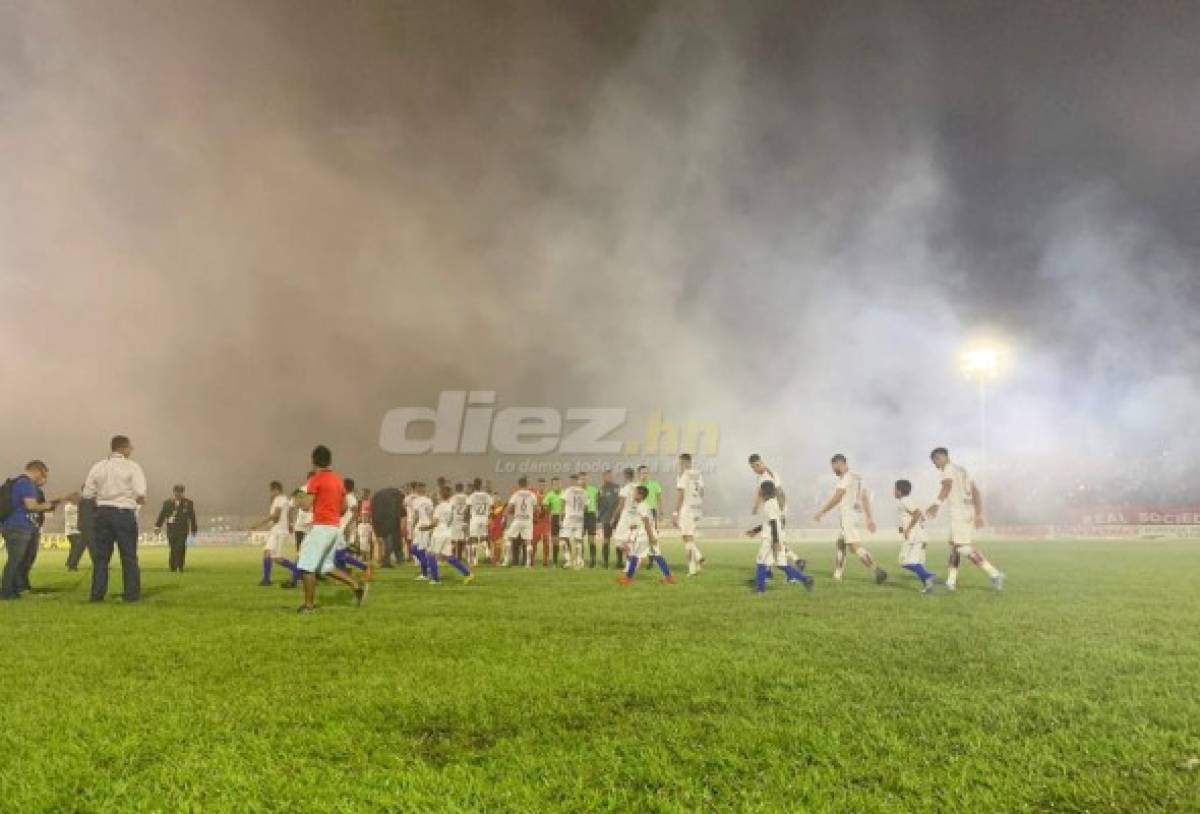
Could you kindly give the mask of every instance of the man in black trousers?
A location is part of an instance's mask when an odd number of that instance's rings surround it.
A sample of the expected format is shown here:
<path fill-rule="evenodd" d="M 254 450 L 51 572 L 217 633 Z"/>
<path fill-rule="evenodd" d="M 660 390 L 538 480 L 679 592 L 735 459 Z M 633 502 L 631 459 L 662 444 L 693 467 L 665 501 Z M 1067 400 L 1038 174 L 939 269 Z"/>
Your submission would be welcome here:
<path fill-rule="evenodd" d="M 169 559 L 169 567 L 172 572 L 183 572 L 186 558 L 186 545 L 188 536 L 197 532 L 196 516 L 193 502 L 184 496 L 185 488 L 181 483 L 173 486 L 173 497 L 164 502 L 155 524 L 156 533 L 161 533 L 165 522 L 170 550 Z"/>
<path fill-rule="evenodd" d="M 146 492 L 146 478 L 139 464 L 131 460 L 133 447 L 128 437 L 119 435 L 111 439 L 111 455 L 93 466 L 86 479 L 83 497 L 95 499 L 96 508 L 91 555 L 93 563 L 91 602 L 102 602 L 108 591 L 108 569 L 115 544 L 121 559 L 124 602 L 131 603 L 140 601 L 140 568 L 137 555 L 138 529 L 136 510 L 144 503 Z"/>

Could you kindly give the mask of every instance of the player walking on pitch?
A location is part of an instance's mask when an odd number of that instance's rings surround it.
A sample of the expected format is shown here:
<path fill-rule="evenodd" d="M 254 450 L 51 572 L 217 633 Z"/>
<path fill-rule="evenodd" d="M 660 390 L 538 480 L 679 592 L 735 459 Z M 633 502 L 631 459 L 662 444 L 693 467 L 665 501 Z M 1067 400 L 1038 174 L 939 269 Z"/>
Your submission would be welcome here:
<path fill-rule="evenodd" d="M 691 454 L 684 453 L 679 456 L 679 475 L 677 481 L 677 497 L 674 517 L 682 538 L 685 548 L 689 576 L 694 576 L 699 573 L 705 561 L 703 556 L 695 542 L 697 521 L 702 515 L 704 484 L 702 474 L 693 467 Z"/>
<path fill-rule="evenodd" d="M 877 528 L 873 517 L 869 493 L 865 488 L 860 475 L 850 471 L 846 457 L 839 453 L 831 459 L 832 470 L 838 479 L 834 493 L 813 519 L 818 522 L 835 508 L 840 508 L 840 532 L 836 547 L 834 581 L 842 581 L 848 549 L 857 555 L 865 567 L 873 571 L 876 584 L 883 583 L 887 578 L 887 572 L 877 565 L 870 552 L 861 543 L 861 531 L 864 519 L 868 531 L 873 534 Z"/>
<path fill-rule="evenodd" d="M 984 513 L 980 491 L 965 469 L 951 462 L 947 448 L 938 447 L 931 454 L 931 459 L 941 475 L 941 489 L 936 503 L 930 506 L 926 513 L 929 518 L 936 518 L 942 506 L 948 505 L 951 526 L 950 541 L 951 550 L 945 583 L 946 589 L 955 591 L 961 558 L 965 556 L 987 574 L 995 590 L 1003 590 L 1005 575 L 988 560 L 973 544 L 974 531 L 984 526 Z"/>
<path fill-rule="evenodd" d="M 936 575 L 925 569 L 927 539 L 924 526 L 924 514 L 911 497 L 912 485 L 908 480 L 898 480 L 894 487 L 894 495 L 897 501 L 899 532 L 903 541 L 898 561 L 902 567 L 916 575 L 923 585 L 923 593 L 933 593 L 936 583 Z"/>
<path fill-rule="evenodd" d="M 432 514 L 432 525 L 429 548 L 426 553 L 429 560 L 430 584 L 441 585 L 437 558 L 442 557 L 450 565 L 461 573 L 464 578 L 464 584 L 470 584 L 474 579 L 472 572 L 456 555 L 453 525 L 454 521 L 455 507 L 453 497 L 455 493 L 447 483 L 441 487 L 440 500 Z"/>
<path fill-rule="evenodd" d="M 298 567 L 283 556 L 285 547 L 292 539 L 288 518 L 290 507 L 290 500 L 284 495 L 281 481 L 271 481 L 270 486 L 271 501 L 267 517 L 255 524 L 252 529 L 270 525 L 263 549 L 262 576 L 259 586 L 271 586 L 272 565 L 277 564 L 289 570 L 292 576 L 282 587 L 294 588 L 301 577 Z"/>
<path fill-rule="evenodd" d="M 634 500 L 631 510 L 625 514 L 625 520 L 629 525 L 627 533 L 630 548 L 626 573 L 619 578 L 618 582 L 623 585 L 631 584 L 635 576 L 641 559 L 648 556 L 651 562 L 658 565 L 663 575 L 662 582 L 666 584 L 672 584 L 676 582 L 660 550 L 652 511 L 647 502 L 649 488 L 639 483 L 633 490 Z"/>
<path fill-rule="evenodd" d="M 761 526 L 748 530 L 747 536 L 752 537 L 761 533 L 762 540 L 756 561 L 756 592 L 762 595 L 766 590 L 766 583 L 772 567 L 778 567 L 785 573 L 788 583 L 799 583 L 811 591 L 813 584 L 813 579 L 796 566 L 789 564 L 784 553 L 782 515 L 776 496 L 775 484 L 769 480 L 763 482 L 760 487 L 760 508 L 765 521 Z"/>

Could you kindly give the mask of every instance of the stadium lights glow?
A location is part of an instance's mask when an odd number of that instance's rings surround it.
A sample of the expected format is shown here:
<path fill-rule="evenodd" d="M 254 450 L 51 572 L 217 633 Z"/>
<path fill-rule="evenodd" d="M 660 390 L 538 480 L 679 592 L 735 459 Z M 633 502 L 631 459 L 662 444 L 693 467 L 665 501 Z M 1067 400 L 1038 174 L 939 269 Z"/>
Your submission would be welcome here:
<path fill-rule="evenodd" d="M 1002 352 L 998 346 L 992 345 L 976 345 L 968 348 L 960 353 L 960 366 L 964 374 L 973 379 L 987 380 L 996 378 L 999 374 Z"/>

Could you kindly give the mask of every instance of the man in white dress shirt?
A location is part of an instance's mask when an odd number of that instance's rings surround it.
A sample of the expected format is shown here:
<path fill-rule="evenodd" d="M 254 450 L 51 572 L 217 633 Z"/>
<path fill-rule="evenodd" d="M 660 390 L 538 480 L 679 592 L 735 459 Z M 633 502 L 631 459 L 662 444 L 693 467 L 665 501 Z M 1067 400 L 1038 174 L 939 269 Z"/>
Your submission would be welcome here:
<path fill-rule="evenodd" d="M 140 601 L 140 570 L 137 557 L 138 529 L 136 511 L 144 503 L 147 489 L 145 476 L 139 464 L 131 460 L 133 447 L 128 437 L 118 434 L 111 439 L 109 457 L 96 463 L 89 472 L 85 482 L 83 497 L 95 499 L 96 505 L 93 539 L 93 569 L 91 602 L 103 602 L 108 590 L 108 568 L 115 545 L 120 555 L 123 581 L 123 597 L 125 602 Z"/>

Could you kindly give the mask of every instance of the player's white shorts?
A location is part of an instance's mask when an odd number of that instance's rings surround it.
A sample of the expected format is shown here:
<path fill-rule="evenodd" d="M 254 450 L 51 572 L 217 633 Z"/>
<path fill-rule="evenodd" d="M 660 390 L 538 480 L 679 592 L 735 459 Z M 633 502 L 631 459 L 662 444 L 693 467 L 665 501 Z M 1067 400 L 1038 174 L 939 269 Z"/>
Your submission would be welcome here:
<path fill-rule="evenodd" d="M 505 532 L 505 537 L 510 540 L 519 539 L 528 542 L 532 541 L 533 535 L 533 521 L 530 519 L 521 519 L 513 518 L 510 522 Z"/>
<path fill-rule="evenodd" d="M 417 528 L 414 535 L 412 543 L 413 548 L 424 550 L 430 550 L 431 544 L 432 529 L 423 529 Z"/>
<path fill-rule="evenodd" d="M 469 537 L 485 540 L 488 538 L 488 517 L 478 517 L 472 516 L 469 522 Z"/>
<path fill-rule="evenodd" d="M 584 535 L 584 519 L 582 515 L 577 516 L 564 516 L 560 523 L 559 538 L 569 540 L 583 539 Z"/>
<path fill-rule="evenodd" d="M 862 540 L 862 530 L 856 518 L 843 517 L 841 522 L 840 539 L 848 544 L 859 544 Z"/>
<path fill-rule="evenodd" d="M 467 527 L 465 522 L 453 523 L 450 529 L 451 535 L 451 540 L 454 542 L 465 542 L 467 535 Z"/>
<path fill-rule="evenodd" d="M 696 536 L 696 524 L 701 516 L 700 509 L 684 506 L 679 514 L 678 521 L 679 530 L 682 536 L 692 537 Z"/>
<path fill-rule="evenodd" d="M 960 546 L 969 546 L 973 544 L 973 539 L 975 530 L 974 521 L 974 517 L 970 516 L 962 518 L 957 518 L 951 517 L 950 526 L 950 542 Z"/>
<path fill-rule="evenodd" d="M 286 530 L 272 529 L 268 532 L 263 548 L 264 553 L 268 553 L 273 558 L 279 558 L 284 555 L 285 545 L 290 544 L 294 540 L 293 536 Z"/>
<path fill-rule="evenodd" d="M 645 532 L 640 526 L 636 516 L 625 515 L 620 518 L 613 531 L 613 540 L 620 544 L 631 544 L 635 535 L 640 534 L 644 536 Z"/>
<path fill-rule="evenodd" d="M 430 542 L 427 552 L 437 556 L 449 556 L 453 554 L 453 535 L 450 528 L 443 526 L 437 526 L 430 534 Z"/>
<path fill-rule="evenodd" d="M 903 540 L 899 555 L 899 562 L 901 566 L 912 565 L 924 565 L 926 561 L 926 544 L 924 540 Z"/>
<path fill-rule="evenodd" d="M 643 558 L 650 556 L 660 556 L 661 552 L 658 545 L 651 543 L 647 534 L 644 529 L 637 529 L 635 528 L 630 530 L 630 556 L 634 557 Z"/>
<path fill-rule="evenodd" d="M 787 553 L 787 547 L 781 540 L 777 547 L 772 545 L 771 540 L 763 540 L 758 551 L 755 564 L 773 566 L 784 566 L 788 564 Z"/>

